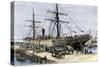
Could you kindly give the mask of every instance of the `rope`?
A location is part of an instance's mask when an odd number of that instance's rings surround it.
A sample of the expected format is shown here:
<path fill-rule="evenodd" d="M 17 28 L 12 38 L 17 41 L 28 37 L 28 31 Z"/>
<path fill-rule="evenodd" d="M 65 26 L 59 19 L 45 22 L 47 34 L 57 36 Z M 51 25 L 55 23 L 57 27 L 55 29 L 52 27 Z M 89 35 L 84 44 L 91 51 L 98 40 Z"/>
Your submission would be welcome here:
<path fill-rule="evenodd" d="M 72 20 L 78 30 L 81 32 L 85 32 L 84 31 L 80 29 L 73 19 L 71 18 L 72 17 L 68 15 L 70 20 Z"/>

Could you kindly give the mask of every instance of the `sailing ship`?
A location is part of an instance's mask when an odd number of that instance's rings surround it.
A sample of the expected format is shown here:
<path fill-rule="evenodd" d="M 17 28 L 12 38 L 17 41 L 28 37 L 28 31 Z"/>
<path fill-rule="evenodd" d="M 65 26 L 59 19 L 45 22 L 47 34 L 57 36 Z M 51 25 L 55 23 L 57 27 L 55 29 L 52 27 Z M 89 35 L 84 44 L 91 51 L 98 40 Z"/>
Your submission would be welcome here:
<path fill-rule="evenodd" d="M 54 14 L 54 18 L 52 19 L 49 18 L 48 20 L 48 18 L 44 20 L 51 21 L 49 22 L 53 23 L 53 27 L 49 30 L 51 34 L 53 30 L 54 30 L 54 26 L 56 30 L 56 37 L 53 37 L 52 34 L 48 35 L 47 37 L 45 34 L 45 28 L 40 29 L 42 30 L 42 35 L 41 36 L 36 38 L 36 32 L 35 34 L 36 30 L 35 31 L 36 27 L 35 23 L 42 23 L 39 21 L 35 21 L 35 15 L 33 10 L 33 20 L 28 20 L 26 21 L 31 21 L 32 23 L 32 25 L 28 27 L 32 27 L 31 28 L 33 32 L 33 37 L 26 37 L 24 38 L 25 42 L 27 40 L 30 42 L 28 43 L 34 42 L 38 40 L 38 44 L 42 45 L 45 44 L 46 41 L 46 50 L 48 46 L 50 49 L 48 50 L 53 50 L 50 48 L 55 48 L 53 47 L 57 48 L 56 47 L 60 49 L 61 47 L 62 49 L 66 46 L 72 46 L 74 50 L 82 50 L 82 47 L 83 49 L 86 45 L 84 44 L 91 38 L 90 33 L 79 35 L 75 34 L 78 32 L 71 30 L 72 29 L 69 27 L 66 28 L 71 29 L 69 30 L 76 35 L 72 36 L 67 36 L 61 37 L 61 34 L 60 34 L 62 26 L 61 28 L 61 24 L 65 23 L 66 24 L 70 24 L 71 22 L 60 20 L 62 19 L 58 16 L 68 16 L 70 15 L 60 12 L 59 11 L 59 6 L 60 5 L 56 4 L 56 10 L 54 11 L 49 10 L 48 13 Z M 84 33 L 84 31 L 79 28 L 78 27 L 77 25 L 78 30 L 82 33 Z M 42 41 L 45 42 L 41 44 L 39 41 L 41 40 L 42 43 Z M 48 45 L 52 43 L 52 46 Z M 50 31 L 51 29 L 52 31 Z M 49 43 L 48 41 L 49 39 Z"/>
<path fill-rule="evenodd" d="M 97 46 L 94 46 L 97 45 L 97 37 L 95 38 L 95 36 L 93 37 L 93 36 L 91 36 L 91 31 L 90 31 L 86 33 L 86 31 L 83 31 L 80 26 L 78 26 L 79 25 L 79 23 L 78 24 L 76 22 L 74 22 L 73 18 L 74 19 L 74 15 L 71 18 L 70 13 L 67 12 L 67 11 L 65 11 L 63 12 L 63 10 L 61 9 L 61 4 L 52 4 L 53 5 L 53 8 L 55 7 L 55 9 L 51 10 L 51 7 L 50 7 L 50 10 L 45 10 L 46 8 L 43 7 L 46 6 L 48 7 L 47 5 L 49 5 L 49 4 L 45 4 L 45 5 L 42 4 L 41 5 L 38 4 L 37 3 L 35 4 L 35 3 L 31 3 L 29 2 L 29 3 L 23 3 L 22 2 L 20 3 L 20 2 L 17 3 L 17 2 L 16 3 L 12 2 L 12 4 L 11 4 L 11 63 L 12 65 L 24 65 L 25 64 L 26 65 L 26 64 L 44 64 L 45 63 L 46 64 L 50 63 L 51 65 L 52 63 L 65 63 L 65 62 L 81 62 L 81 61 L 83 62 L 83 61 L 96 61 L 97 58 L 96 58 L 96 54 L 97 54 Z M 33 13 L 32 13 L 32 20 L 22 20 L 25 19 L 25 17 L 29 17 L 28 14 L 29 11 L 25 11 L 25 13 L 23 12 L 23 9 L 26 9 L 27 10 L 27 9 L 30 9 L 30 6 L 34 6 L 34 8 L 32 8 L 33 10 L 32 11 Z M 41 15 L 41 18 L 38 18 L 38 20 L 35 19 L 37 15 L 36 15 L 36 13 L 35 13 L 35 8 L 37 9 L 36 11 L 38 12 L 38 11 L 42 9 L 43 11 L 39 12 L 39 13 L 44 12 L 43 15 Z M 30 25 L 25 25 L 25 28 L 28 27 L 29 28 L 24 30 L 24 28 L 22 27 L 22 25 L 26 24 L 27 22 L 29 23 L 29 22 L 32 23 Z M 19 19 L 17 21 L 16 20 L 14 21 L 14 16 L 17 15 L 15 18 Z M 22 23 L 20 24 L 20 22 L 23 22 L 21 20 L 26 21 L 26 23 Z M 24 37 L 22 37 L 22 31 L 23 33 L 25 32 L 25 35 L 23 35 Z M 25 6 L 21 6 L 21 8 L 19 6 L 24 4 Z M 45 23 L 47 23 L 48 25 L 47 27 Z M 44 13 L 46 13 L 46 16 L 44 15 Z M 39 21 L 42 20 L 46 22 Z M 40 8 L 39 10 L 37 8 Z M 47 12 L 44 12 L 44 11 L 47 11 Z M 74 29 L 72 27 L 75 27 Z M 41 5 L 43 5 L 43 6 L 41 6 Z M 26 14 L 26 16 L 24 14 Z M 40 27 L 40 25 L 42 26 Z M 22 28 L 21 30 L 20 28 Z M 21 39 L 19 39 L 20 37 Z M 88 12 L 85 12 L 88 13 Z M 47 17 L 48 14 L 48 17 Z M 90 19 L 91 17 L 89 18 Z M 44 10 L 43 9 L 44 8 Z M 81 22 L 80 23 L 81 24 Z"/>

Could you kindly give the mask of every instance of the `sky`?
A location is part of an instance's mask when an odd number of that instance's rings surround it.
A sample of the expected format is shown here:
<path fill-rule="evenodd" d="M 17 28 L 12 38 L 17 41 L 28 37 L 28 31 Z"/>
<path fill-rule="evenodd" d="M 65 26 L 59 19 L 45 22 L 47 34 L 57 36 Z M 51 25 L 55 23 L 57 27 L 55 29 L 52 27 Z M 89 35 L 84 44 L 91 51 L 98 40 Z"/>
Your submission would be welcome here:
<path fill-rule="evenodd" d="M 32 20 L 32 16 L 33 12 L 34 9 L 35 16 L 35 20 L 37 21 L 41 21 L 41 23 L 36 23 L 36 26 L 38 26 L 42 27 L 40 28 L 36 28 L 36 35 L 40 35 L 41 34 L 41 28 L 42 28 L 45 28 L 46 32 L 46 35 L 48 35 L 50 31 L 49 29 L 50 27 L 51 29 L 50 24 L 54 24 L 51 22 L 44 19 L 52 18 L 50 19 L 52 19 L 54 15 L 54 14 L 48 12 L 48 10 L 55 11 L 55 3 L 46 3 L 30 2 L 25 2 L 15 1 L 15 7 L 14 11 L 15 9 L 14 17 L 15 21 L 14 19 L 14 32 L 15 32 L 14 36 L 15 40 L 19 40 L 22 39 L 32 33 L 31 31 L 30 33 L 31 29 L 32 28 L 27 27 L 27 26 L 32 24 L 32 22 L 25 21 L 28 20 Z M 90 29 L 91 33 L 91 34 L 95 35 L 97 31 L 97 7 L 95 6 L 89 5 L 91 6 L 87 5 L 82 5 L 66 4 L 58 4 L 59 9 L 59 13 L 60 12 L 67 14 L 68 14 L 68 16 L 64 16 L 60 15 L 60 18 L 61 20 L 70 22 L 69 24 L 63 23 L 61 23 L 61 31 L 62 33 L 60 34 L 64 34 L 71 35 L 70 32 L 71 30 L 76 31 L 77 31 L 77 34 L 81 34 L 88 33 Z M 86 32 L 83 32 L 85 33 L 80 32 L 77 28 L 76 26 L 80 27 L 78 28 L 80 29 Z M 71 29 L 70 31 L 68 28 L 69 26 Z M 52 33 L 55 34 L 56 34 L 56 32 Z"/>

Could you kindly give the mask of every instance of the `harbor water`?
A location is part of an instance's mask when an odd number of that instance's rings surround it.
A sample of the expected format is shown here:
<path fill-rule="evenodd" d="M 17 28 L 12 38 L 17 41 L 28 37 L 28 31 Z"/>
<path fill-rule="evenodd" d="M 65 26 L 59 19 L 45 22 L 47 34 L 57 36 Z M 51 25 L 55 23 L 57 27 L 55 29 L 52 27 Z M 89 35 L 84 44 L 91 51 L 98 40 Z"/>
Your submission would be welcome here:
<path fill-rule="evenodd" d="M 16 66 L 20 66 L 27 65 L 34 65 L 39 63 L 35 63 L 34 61 L 31 61 L 31 59 L 25 59 L 27 58 L 17 60 L 19 59 L 15 57 L 14 57 L 14 61 Z"/>

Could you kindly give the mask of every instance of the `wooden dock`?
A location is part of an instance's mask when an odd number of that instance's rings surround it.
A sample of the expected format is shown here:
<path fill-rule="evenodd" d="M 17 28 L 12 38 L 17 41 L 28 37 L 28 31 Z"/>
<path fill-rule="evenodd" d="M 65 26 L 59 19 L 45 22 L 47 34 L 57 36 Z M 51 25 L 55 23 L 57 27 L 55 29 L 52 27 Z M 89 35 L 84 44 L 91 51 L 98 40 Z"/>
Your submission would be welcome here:
<path fill-rule="evenodd" d="M 39 57 L 39 58 L 44 58 L 46 55 L 47 61 L 46 61 L 47 63 L 51 63 L 52 64 L 52 63 L 66 63 L 66 62 L 84 62 L 84 61 L 96 61 L 96 55 L 95 54 L 90 54 L 90 55 L 87 54 L 86 56 L 85 54 L 73 54 L 73 55 L 66 55 L 61 57 L 62 58 L 52 57 L 52 54 L 47 52 L 42 52 L 42 53 L 34 53 L 35 56 Z M 29 53 L 29 55 L 31 55 L 31 51 L 28 52 L 27 53 Z M 28 55 L 28 54 L 27 55 Z"/>
<path fill-rule="evenodd" d="M 26 51 L 21 53 L 20 51 L 18 55 L 18 52 L 16 55 L 17 59 L 19 55 L 19 59 L 21 57 L 29 59 L 32 59 L 30 60 L 36 63 L 43 64 L 45 64 L 50 63 L 48 64 L 57 63 L 48 57 L 46 57 L 48 56 L 43 53 L 36 53 L 34 52 L 33 54 L 33 51 Z M 41 55 L 40 56 L 40 54 L 41 54 Z M 44 55 L 43 56 L 43 54 L 44 54 Z"/>
<path fill-rule="evenodd" d="M 30 59 L 34 62 L 38 64 L 49 64 L 60 63 L 73 62 L 77 62 L 90 61 L 96 61 L 97 57 L 96 58 L 96 54 L 78 54 L 74 52 L 74 54 L 70 55 L 64 55 L 59 58 L 55 57 L 52 56 L 52 53 L 46 52 L 47 51 L 38 53 L 37 52 L 33 52 L 33 50 L 24 50 L 26 49 L 22 50 L 21 48 L 21 52 L 18 53 L 22 56 L 22 57 Z M 16 54 L 18 55 L 17 52 Z M 22 52 L 23 51 L 25 52 Z"/>

